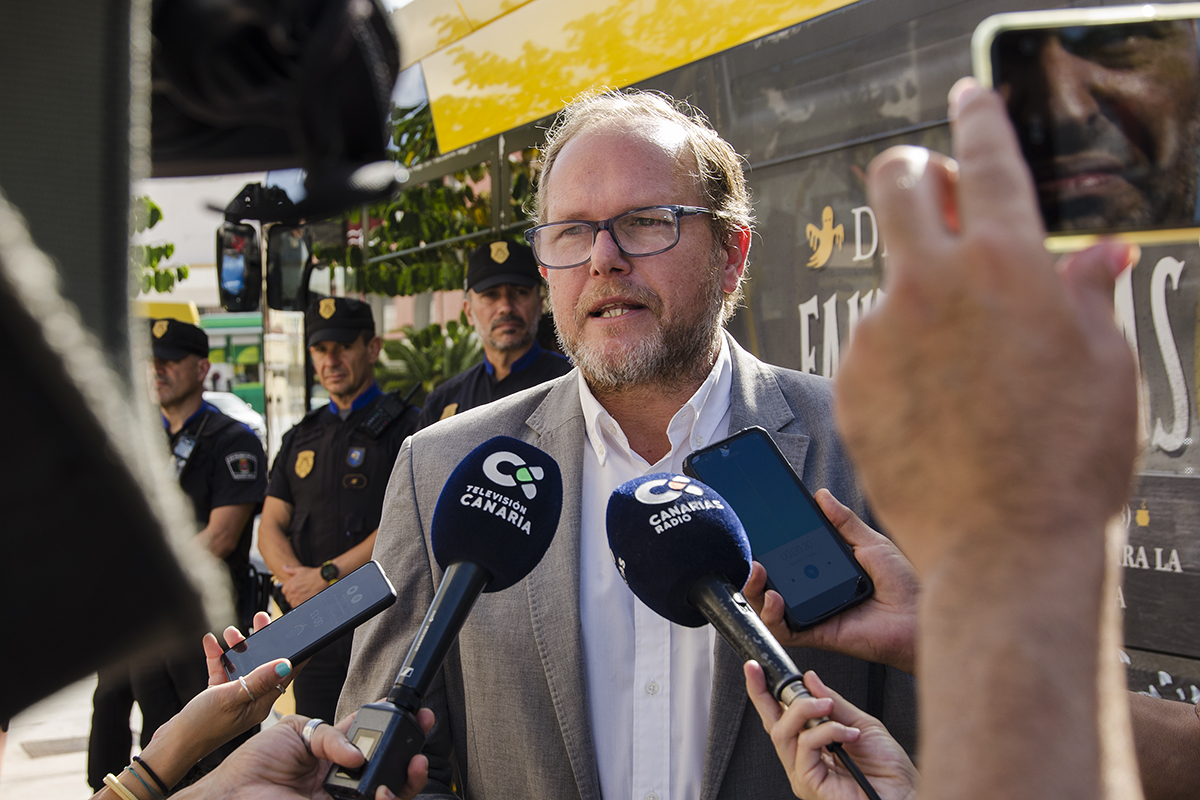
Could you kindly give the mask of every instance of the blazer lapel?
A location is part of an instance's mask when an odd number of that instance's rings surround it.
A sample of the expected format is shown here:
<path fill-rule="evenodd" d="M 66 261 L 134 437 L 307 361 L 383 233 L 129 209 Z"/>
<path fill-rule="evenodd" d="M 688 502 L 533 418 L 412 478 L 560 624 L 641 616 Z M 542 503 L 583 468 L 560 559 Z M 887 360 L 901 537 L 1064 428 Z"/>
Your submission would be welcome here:
<path fill-rule="evenodd" d="M 555 387 L 527 420 L 529 428 L 527 440 L 557 460 L 563 477 L 563 507 L 555 538 L 543 559 L 526 580 L 526 585 L 534 636 L 580 796 L 584 800 L 600 800 L 599 780 L 589 716 L 585 673 L 581 657 L 583 650 L 579 601 L 580 522 L 581 510 L 582 456 L 585 434 L 575 375 L 574 371 Z"/>

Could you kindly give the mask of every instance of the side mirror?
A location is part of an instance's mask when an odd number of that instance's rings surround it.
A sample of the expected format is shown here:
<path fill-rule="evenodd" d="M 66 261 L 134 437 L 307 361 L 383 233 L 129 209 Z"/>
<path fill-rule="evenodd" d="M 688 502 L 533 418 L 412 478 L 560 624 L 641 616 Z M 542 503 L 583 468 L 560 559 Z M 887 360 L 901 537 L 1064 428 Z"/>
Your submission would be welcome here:
<path fill-rule="evenodd" d="M 258 310 L 261 294 L 261 255 L 257 230 L 249 224 L 225 222 L 217 231 L 218 286 L 222 308 L 230 312 L 253 311 Z"/>
<path fill-rule="evenodd" d="M 295 226 L 277 224 L 269 227 L 267 235 L 267 281 L 266 296 L 267 304 L 271 309 L 303 311 L 304 289 L 306 279 L 306 267 L 312 262 L 313 242 L 312 233 L 307 225 Z"/>

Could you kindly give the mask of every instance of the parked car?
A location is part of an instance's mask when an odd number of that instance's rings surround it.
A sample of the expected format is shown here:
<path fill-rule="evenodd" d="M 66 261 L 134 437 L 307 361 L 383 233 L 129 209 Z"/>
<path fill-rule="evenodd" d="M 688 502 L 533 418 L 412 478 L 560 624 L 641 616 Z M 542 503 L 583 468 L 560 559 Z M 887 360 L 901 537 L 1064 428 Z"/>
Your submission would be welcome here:
<path fill-rule="evenodd" d="M 267 446 L 265 419 L 244 400 L 233 393 L 214 391 L 204 391 L 203 399 L 209 402 L 226 415 L 247 425 L 258 437 L 265 451 Z"/>

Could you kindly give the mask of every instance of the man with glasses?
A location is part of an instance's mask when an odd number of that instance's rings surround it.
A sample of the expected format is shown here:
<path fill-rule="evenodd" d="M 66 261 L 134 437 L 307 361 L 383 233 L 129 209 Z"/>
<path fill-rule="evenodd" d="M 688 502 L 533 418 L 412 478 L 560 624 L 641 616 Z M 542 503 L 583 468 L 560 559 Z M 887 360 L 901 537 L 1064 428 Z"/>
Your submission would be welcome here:
<path fill-rule="evenodd" d="M 740 660 L 709 628 L 675 627 L 634 599 L 611 561 L 604 524 L 611 491 L 627 480 L 653 472 L 680 472 L 685 455 L 752 424 L 767 428 L 811 489 L 826 487 L 862 513 L 863 500 L 833 429 L 828 381 L 764 364 L 743 351 L 722 329 L 738 302 L 751 239 L 751 205 L 737 154 L 699 117 L 655 94 L 608 92 L 585 97 L 568 106 L 548 136 L 536 200 L 541 223 L 526 233 L 548 282 L 560 343 L 578 368 L 561 378 L 419 431 L 406 444 L 397 460 L 374 553 L 405 599 L 359 630 L 340 715 L 387 693 L 441 577 L 430 566 L 428 535 L 434 506 L 457 459 L 498 432 L 526 440 L 556 458 L 563 472 L 564 504 L 556 537 L 542 562 L 519 586 L 479 598 L 444 668 L 425 699 L 440 721 L 428 740 L 430 791 L 450 793 L 452 757 L 466 796 L 573 798 L 791 798 L 791 789 L 769 741 L 747 704 Z M 817 670 L 830 686 L 869 706 L 910 749 L 915 728 L 911 679 L 846 656 L 807 650 L 793 653 L 797 663 Z"/>

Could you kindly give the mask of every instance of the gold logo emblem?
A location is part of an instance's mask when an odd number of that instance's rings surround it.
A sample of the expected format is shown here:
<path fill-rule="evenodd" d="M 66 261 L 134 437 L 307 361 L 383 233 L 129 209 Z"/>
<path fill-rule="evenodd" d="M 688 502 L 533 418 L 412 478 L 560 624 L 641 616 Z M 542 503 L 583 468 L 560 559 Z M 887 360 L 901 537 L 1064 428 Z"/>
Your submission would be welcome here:
<path fill-rule="evenodd" d="M 824 266 L 828 261 L 835 245 L 840 249 L 844 240 L 844 229 L 842 225 L 833 226 L 833 209 L 828 205 L 822 211 L 822 225 L 820 229 L 810 223 L 806 227 L 806 235 L 809 245 L 815 251 L 807 263 L 808 267 L 818 269 Z"/>
<path fill-rule="evenodd" d="M 439 419 L 446 419 L 454 415 L 457 411 L 458 403 L 451 403 L 445 406 Z"/>
<path fill-rule="evenodd" d="M 314 462 L 315 451 L 311 450 L 306 450 L 298 453 L 296 458 L 295 467 L 295 472 L 298 477 L 303 479 L 311 472 Z"/>
<path fill-rule="evenodd" d="M 160 320 L 155 322 L 152 328 L 152 333 L 155 338 L 161 338 L 167 332 L 169 325 L 169 320 Z"/>
<path fill-rule="evenodd" d="M 332 317 L 336 310 L 336 304 L 334 298 L 325 298 L 319 301 L 318 314 L 324 319 L 328 319 Z"/>
<path fill-rule="evenodd" d="M 490 248 L 490 254 L 493 261 L 499 264 L 503 263 L 510 257 L 508 242 L 501 241 L 491 243 Z"/>

